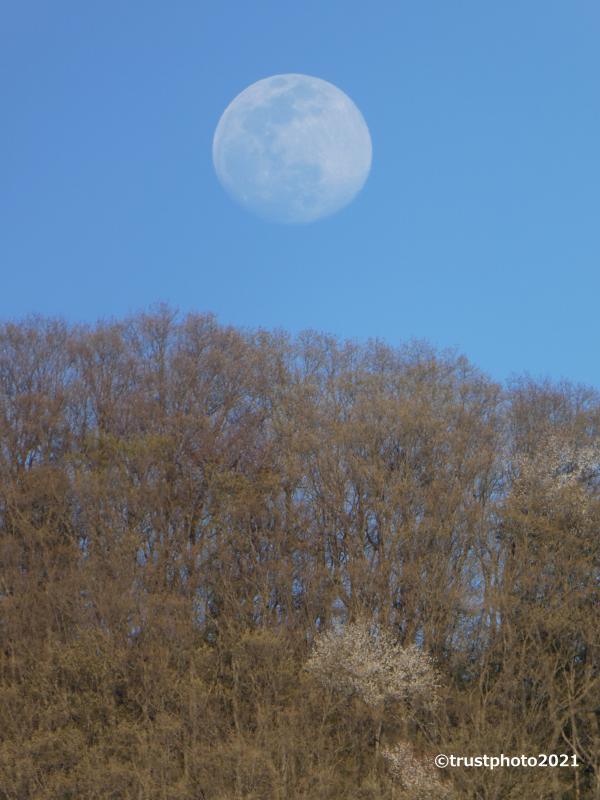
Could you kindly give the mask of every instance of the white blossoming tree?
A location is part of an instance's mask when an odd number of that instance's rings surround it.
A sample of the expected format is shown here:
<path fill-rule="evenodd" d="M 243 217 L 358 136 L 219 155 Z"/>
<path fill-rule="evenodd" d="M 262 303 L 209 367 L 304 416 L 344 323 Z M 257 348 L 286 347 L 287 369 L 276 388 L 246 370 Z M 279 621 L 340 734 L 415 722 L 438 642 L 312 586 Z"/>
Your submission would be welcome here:
<path fill-rule="evenodd" d="M 600 442 L 578 446 L 569 436 L 551 433 L 544 437 L 535 453 L 531 454 L 517 454 L 513 461 L 517 477 L 517 491 L 526 491 L 529 485 L 536 484 L 543 489 L 549 499 L 553 498 L 567 490 L 575 491 L 579 494 L 581 502 L 584 506 L 588 488 L 600 475 Z"/>
<path fill-rule="evenodd" d="M 361 620 L 321 634 L 317 639 L 306 667 L 322 684 L 346 695 L 357 695 L 372 709 L 377 724 L 376 739 L 376 749 L 378 753 L 385 708 L 391 704 L 401 704 L 406 712 L 416 705 L 432 707 L 436 702 L 439 677 L 430 657 L 415 645 L 404 647 L 397 643 L 389 633 L 373 626 L 369 621 Z"/>
<path fill-rule="evenodd" d="M 416 646 L 402 647 L 385 631 L 374 629 L 366 620 L 345 625 L 340 629 L 329 630 L 318 637 L 308 662 L 307 667 L 321 682 L 343 693 L 359 695 L 371 708 L 380 708 L 387 702 L 411 702 L 418 699 L 430 703 L 434 701 L 438 678 L 430 657 Z"/>
<path fill-rule="evenodd" d="M 414 645 L 403 647 L 387 632 L 374 625 L 366 618 L 329 631 L 318 636 L 306 668 L 324 685 L 348 696 L 358 696 L 372 711 L 376 723 L 375 752 L 376 762 L 380 751 L 380 743 L 385 708 L 392 705 L 399 706 L 405 715 L 410 715 L 417 708 L 433 707 L 438 701 L 439 676 L 430 656 Z M 402 740 L 381 750 L 391 777 L 399 793 L 394 796 L 416 800 L 449 800 L 451 792 L 440 780 L 434 767 L 415 755 L 413 748 L 408 742 Z"/>

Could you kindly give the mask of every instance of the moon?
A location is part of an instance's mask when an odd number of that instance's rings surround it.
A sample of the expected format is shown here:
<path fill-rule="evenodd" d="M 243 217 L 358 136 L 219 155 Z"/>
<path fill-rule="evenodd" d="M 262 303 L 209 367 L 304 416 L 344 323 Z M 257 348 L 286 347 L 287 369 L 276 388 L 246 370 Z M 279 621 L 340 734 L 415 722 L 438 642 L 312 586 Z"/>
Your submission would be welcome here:
<path fill-rule="evenodd" d="M 351 202 L 362 188 L 368 177 L 372 158 L 371 138 L 365 120 L 354 102 L 341 90 L 325 80 L 301 74 L 279 74 L 257 81 L 238 94 L 223 113 L 216 128 L 213 141 L 213 161 L 217 177 L 227 192 L 245 208 L 266 220 L 283 223 L 309 223 L 333 214 Z"/>

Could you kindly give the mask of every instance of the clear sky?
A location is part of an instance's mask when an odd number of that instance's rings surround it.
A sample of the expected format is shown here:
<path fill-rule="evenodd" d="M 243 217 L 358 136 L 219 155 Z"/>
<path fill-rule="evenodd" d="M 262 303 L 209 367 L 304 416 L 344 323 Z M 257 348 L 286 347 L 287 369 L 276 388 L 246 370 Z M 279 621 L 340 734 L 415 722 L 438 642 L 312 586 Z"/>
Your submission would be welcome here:
<path fill-rule="evenodd" d="M 0 15 L 0 318 L 19 318 L 32 312 L 83 320 L 120 316 L 165 300 L 181 310 L 213 311 L 221 322 L 250 327 L 321 330 L 360 340 L 375 336 L 394 344 L 414 338 L 459 350 L 495 379 L 521 372 L 600 385 L 600 4 L 595 0 L 461 0 L 362 2 L 347 0 L 205 0 L 73 2 L 20 0 L 2 4 Z M 370 180 L 355 201 L 336 216 L 309 225 L 283 226 L 261 221 L 234 204 L 217 182 L 211 159 L 212 136 L 221 113 L 237 93 L 260 78 L 287 72 L 307 73 L 334 83 L 355 101 L 367 121 L 374 145 Z"/>

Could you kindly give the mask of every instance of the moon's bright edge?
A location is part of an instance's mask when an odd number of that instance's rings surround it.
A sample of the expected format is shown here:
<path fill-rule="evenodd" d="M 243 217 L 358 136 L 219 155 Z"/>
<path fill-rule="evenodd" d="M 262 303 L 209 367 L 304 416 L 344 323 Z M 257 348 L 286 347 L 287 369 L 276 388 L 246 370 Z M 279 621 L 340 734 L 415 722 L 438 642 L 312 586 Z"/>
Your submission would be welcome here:
<path fill-rule="evenodd" d="M 269 77 L 254 83 L 239 94 L 226 109 L 218 123 L 213 139 L 213 161 L 217 175 L 224 188 L 246 208 L 268 220 L 289 223 L 310 222 L 334 213 L 349 203 L 363 187 L 370 171 L 372 156 L 371 138 L 364 118 L 352 100 L 333 84 L 318 78 L 297 74 L 286 74 Z"/>

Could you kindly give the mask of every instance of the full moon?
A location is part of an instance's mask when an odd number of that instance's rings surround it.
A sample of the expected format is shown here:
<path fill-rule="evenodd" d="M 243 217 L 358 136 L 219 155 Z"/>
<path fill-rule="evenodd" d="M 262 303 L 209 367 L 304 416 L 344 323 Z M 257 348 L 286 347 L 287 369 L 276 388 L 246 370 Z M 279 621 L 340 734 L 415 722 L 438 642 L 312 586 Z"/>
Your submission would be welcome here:
<path fill-rule="evenodd" d="M 218 123 L 213 139 L 213 162 L 218 177 L 225 190 L 245 207 L 266 220 L 285 223 L 307 223 L 331 215 L 351 202 L 364 185 L 370 170 L 372 155 L 371 137 L 363 116 L 350 98 L 334 85 L 321 79 L 300 74 L 281 74 L 257 81 L 240 93 L 225 110 Z"/>

